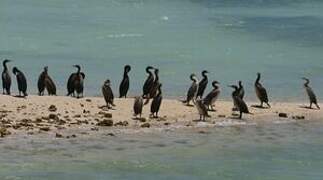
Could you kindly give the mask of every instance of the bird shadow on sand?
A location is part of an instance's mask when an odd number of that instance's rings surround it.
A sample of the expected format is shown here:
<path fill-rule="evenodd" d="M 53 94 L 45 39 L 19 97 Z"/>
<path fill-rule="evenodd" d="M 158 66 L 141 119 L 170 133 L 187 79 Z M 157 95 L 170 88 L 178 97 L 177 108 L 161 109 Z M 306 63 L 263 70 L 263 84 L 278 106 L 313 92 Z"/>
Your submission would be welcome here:
<path fill-rule="evenodd" d="M 300 104 L 299 108 L 306 109 L 316 110 L 320 110 L 320 109 L 307 106 L 301 105 Z"/>
<path fill-rule="evenodd" d="M 26 98 L 28 96 L 15 95 L 11 97 L 20 98 Z"/>
<path fill-rule="evenodd" d="M 269 109 L 269 107 L 266 107 L 258 105 L 252 105 L 250 106 L 254 108 L 265 109 Z"/>

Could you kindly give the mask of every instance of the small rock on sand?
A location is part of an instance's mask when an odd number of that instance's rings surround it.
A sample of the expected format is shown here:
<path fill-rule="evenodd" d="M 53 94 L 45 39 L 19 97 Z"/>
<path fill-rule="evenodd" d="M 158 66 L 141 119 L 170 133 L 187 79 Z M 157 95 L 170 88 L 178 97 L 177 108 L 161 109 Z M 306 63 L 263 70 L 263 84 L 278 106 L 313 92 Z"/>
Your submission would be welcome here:
<path fill-rule="evenodd" d="M 116 126 L 128 126 L 129 123 L 126 121 L 120 121 L 114 124 Z"/>
<path fill-rule="evenodd" d="M 98 126 L 113 126 L 113 120 L 107 119 L 105 119 L 97 123 Z"/>
<path fill-rule="evenodd" d="M 288 117 L 287 113 L 279 113 L 278 116 L 283 118 L 287 118 Z"/>
<path fill-rule="evenodd" d="M 47 109 L 51 112 L 56 112 L 57 111 L 57 107 L 54 105 L 49 105 L 51 106 Z"/>
<path fill-rule="evenodd" d="M 43 131 L 50 131 L 50 127 L 41 127 L 40 130 Z"/>
<path fill-rule="evenodd" d="M 10 135 L 11 133 L 11 132 L 7 130 L 8 129 L 2 127 L 1 129 L 0 127 L 0 137 L 4 137 Z"/>
<path fill-rule="evenodd" d="M 306 118 L 304 116 L 300 116 L 296 115 L 298 116 L 294 116 L 291 118 L 298 120 L 302 120 Z"/>
<path fill-rule="evenodd" d="M 56 133 L 55 137 L 58 138 L 63 138 L 63 135 L 59 133 Z"/>
<path fill-rule="evenodd" d="M 150 124 L 148 123 L 144 123 L 140 126 L 143 128 L 150 128 Z"/>

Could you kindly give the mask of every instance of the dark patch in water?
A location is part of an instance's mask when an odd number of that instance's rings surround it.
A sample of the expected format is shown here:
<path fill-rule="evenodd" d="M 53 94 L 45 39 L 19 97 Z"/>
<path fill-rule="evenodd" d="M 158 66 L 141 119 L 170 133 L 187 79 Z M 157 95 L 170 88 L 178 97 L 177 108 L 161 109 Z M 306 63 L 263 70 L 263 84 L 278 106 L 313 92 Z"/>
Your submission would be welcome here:
<path fill-rule="evenodd" d="M 167 145 L 166 144 L 158 143 L 159 144 L 154 144 L 155 147 L 167 147 Z"/>
<path fill-rule="evenodd" d="M 117 147 L 119 148 L 115 148 L 115 150 L 119 151 L 123 151 L 127 149 L 123 147 Z"/>
<path fill-rule="evenodd" d="M 187 140 L 175 140 L 174 143 L 181 144 L 188 144 L 189 141 Z"/>

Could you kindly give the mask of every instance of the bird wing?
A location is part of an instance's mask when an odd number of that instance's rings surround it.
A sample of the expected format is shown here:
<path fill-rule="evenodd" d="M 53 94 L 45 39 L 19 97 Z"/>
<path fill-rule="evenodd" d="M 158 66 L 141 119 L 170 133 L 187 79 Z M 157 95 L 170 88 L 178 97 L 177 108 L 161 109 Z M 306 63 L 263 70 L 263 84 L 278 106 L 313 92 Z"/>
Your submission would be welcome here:
<path fill-rule="evenodd" d="M 306 90 L 309 97 L 310 101 L 311 102 L 316 104 L 317 103 L 317 99 L 315 94 L 313 90 L 311 89 L 313 88 L 307 87 Z"/>
<path fill-rule="evenodd" d="M 257 84 L 259 85 L 256 85 L 256 92 L 259 99 L 265 102 L 268 102 L 268 95 L 266 90 L 261 84 Z"/>

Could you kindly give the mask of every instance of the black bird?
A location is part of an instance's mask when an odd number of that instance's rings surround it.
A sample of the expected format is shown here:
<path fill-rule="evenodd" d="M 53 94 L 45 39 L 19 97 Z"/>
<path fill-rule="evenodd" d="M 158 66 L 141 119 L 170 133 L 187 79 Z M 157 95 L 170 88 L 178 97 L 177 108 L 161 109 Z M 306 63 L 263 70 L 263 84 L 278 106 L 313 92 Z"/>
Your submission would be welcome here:
<path fill-rule="evenodd" d="M 320 106 L 318 105 L 316 96 L 314 92 L 310 86 L 309 87 L 310 80 L 304 77 L 302 79 L 306 81 L 304 84 L 304 87 L 306 91 L 310 101 L 310 105 L 309 108 L 312 109 L 312 104 L 315 104 L 318 109 L 320 109 Z"/>
<path fill-rule="evenodd" d="M 109 109 L 112 107 L 110 106 L 115 106 L 114 101 L 114 95 L 112 90 L 111 88 L 110 81 L 109 79 L 105 81 L 102 87 L 102 92 L 108 108 Z"/>
<path fill-rule="evenodd" d="M 155 79 L 154 77 L 154 81 L 152 85 L 151 89 L 149 93 L 149 97 L 147 97 L 147 99 L 144 104 L 145 105 L 149 103 L 150 98 L 154 98 L 157 95 L 159 86 L 160 85 L 159 78 L 159 69 L 155 69 L 154 73 Z"/>
<path fill-rule="evenodd" d="M 197 95 L 198 85 L 198 79 L 197 79 L 195 74 L 191 74 L 190 77 L 190 78 L 192 82 L 192 83 L 187 93 L 187 97 L 186 100 L 185 100 L 182 102 L 187 104 L 187 106 L 191 105 L 189 104 L 191 100 L 195 101 L 196 93 Z"/>
<path fill-rule="evenodd" d="M 244 88 L 242 84 L 242 81 L 239 81 L 238 84 L 239 85 L 238 89 L 239 93 L 238 94 L 241 99 L 243 99 L 245 94 Z"/>
<path fill-rule="evenodd" d="M 22 92 L 23 93 L 23 97 L 28 96 L 27 91 L 27 81 L 25 75 L 16 67 L 14 67 L 13 70 L 13 74 L 16 75 L 17 83 L 18 85 L 19 95 L 20 97 Z"/>
<path fill-rule="evenodd" d="M 78 65 L 73 65 L 73 67 L 76 67 L 78 69 L 76 73 L 72 73 L 69 78 L 68 80 L 67 87 L 68 92 L 67 96 L 68 96 L 72 95 L 74 98 L 75 94 L 75 90 L 77 94 L 77 98 L 81 97 L 79 96 L 81 93 L 83 97 L 84 83 L 85 74 L 82 72 L 81 71 L 81 67 Z"/>
<path fill-rule="evenodd" d="M 45 66 L 43 71 L 39 76 L 37 86 L 38 84 L 38 93 L 39 91 L 38 95 L 40 96 L 43 96 L 44 95 L 45 87 L 45 77 L 47 73 L 47 66 Z"/>
<path fill-rule="evenodd" d="M 214 110 L 213 106 L 215 102 L 218 98 L 220 94 L 221 91 L 218 85 L 220 83 L 217 81 L 213 81 L 212 83 L 213 89 L 203 100 L 205 105 L 209 108 L 207 109 L 214 111 Z"/>
<path fill-rule="evenodd" d="M 153 100 L 151 104 L 151 113 L 152 117 L 157 118 L 158 118 L 158 114 L 162 101 L 163 97 L 162 96 L 162 91 L 161 89 L 162 85 L 160 82 L 158 86 L 158 91 L 157 95 L 153 98 Z"/>
<path fill-rule="evenodd" d="M 238 91 L 238 96 L 243 100 L 245 93 L 244 88 L 242 84 L 242 81 L 238 81 L 238 86 L 239 84 Z M 234 104 L 233 110 L 232 108 L 233 111 L 237 111 L 238 109 Z"/>
<path fill-rule="evenodd" d="M 152 68 L 154 67 L 148 66 L 146 69 L 146 74 L 147 72 L 148 76 L 144 84 L 143 89 L 143 98 L 149 98 L 150 95 L 149 94 L 154 83 L 154 76 L 152 72 L 150 71 L 155 68 Z"/>
<path fill-rule="evenodd" d="M 228 86 L 234 89 L 234 91 L 232 93 L 232 97 L 235 107 L 237 107 L 240 113 L 239 117 L 240 119 L 242 118 L 242 114 L 245 113 L 252 114 L 249 111 L 248 107 L 244 101 L 245 100 L 242 100 L 239 96 L 239 88 L 235 85 L 230 85 L 232 86 Z"/>
<path fill-rule="evenodd" d="M 196 104 L 195 104 L 197 109 L 200 116 L 200 121 L 205 121 L 206 119 L 206 117 L 210 117 L 210 115 L 208 113 L 207 105 L 204 104 L 206 103 L 202 102 L 204 101 L 198 98 L 197 100 L 196 98 Z"/>
<path fill-rule="evenodd" d="M 201 98 L 202 100 L 203 95 L 208 83 L 208 78 L 206 74 L 209 72 L 205 70 L 203 72 L 202 70 L 202 75 L 203 79 L 199 82 L 197 96 L 196 94 L 197 98 Z"/>
<path fill-rule="evenodd" d="M 45 78 L 45 88 L 47 89 L 48 95 L 52 96 L 51 95 L 55 96 L 57 95 L 56 92 L 56 86 L 54 82 L 48 74 Z"/>
<path fill-rule="evenodd" d="M 263 103 L 266 103 L 269 108 L 271 107 L 269 103 L 267 92 L 266 90 L 259 81 L 260 81 L 261 75 L 260 73 L 257 73 L 257 78 L 255 82 L 255 88 L 256 94 L 261 103 L 260 106 L 261 107 L 263 107 Z"/>
<path fill-rule="evenodd" d="M 44 82 L 45 88 L 50 96 L 52 95 L 56 95 L 56 86 L 54 82 L 50 76 L 49 77 L 48 71 L 48 67 L 46 67 L 48 66 L 44 67 Z"/>
<path fill-rule="evenodd" d="M 134 111 L 134 115 L 137 119 L 138 114 L 140 118 L 141 117 L 143 108 L 143 98 L 140 96 L 136 97 L 135 98 L 133 109 Z"/>
<path fill-rule="evenodd" d="M 10 73 L 8 69 L 7 64 L 9 62 L 11 62 L 11 60 L 5 59 L 3 62 L 3 69 L 4 67 L 2 74 L 2 80 L 3 94 L 11 95 L 9 94 L 11 94 L 10 90 L 11 86 L 11 78 Z M 5 92 L 6 90 L 6 94 Z"/>
<path fill-rule="evenodd" d="M 126 99 L 127 95 L 129 88 L 130 85 L 128 73 L 131 71 L 131 67 L 130 65 L 126 65 L 124 68 L 124 71 L 123 78 L 120 84 L 119 89 L 119 96 L 120 98 L 125 97 Z"/>

